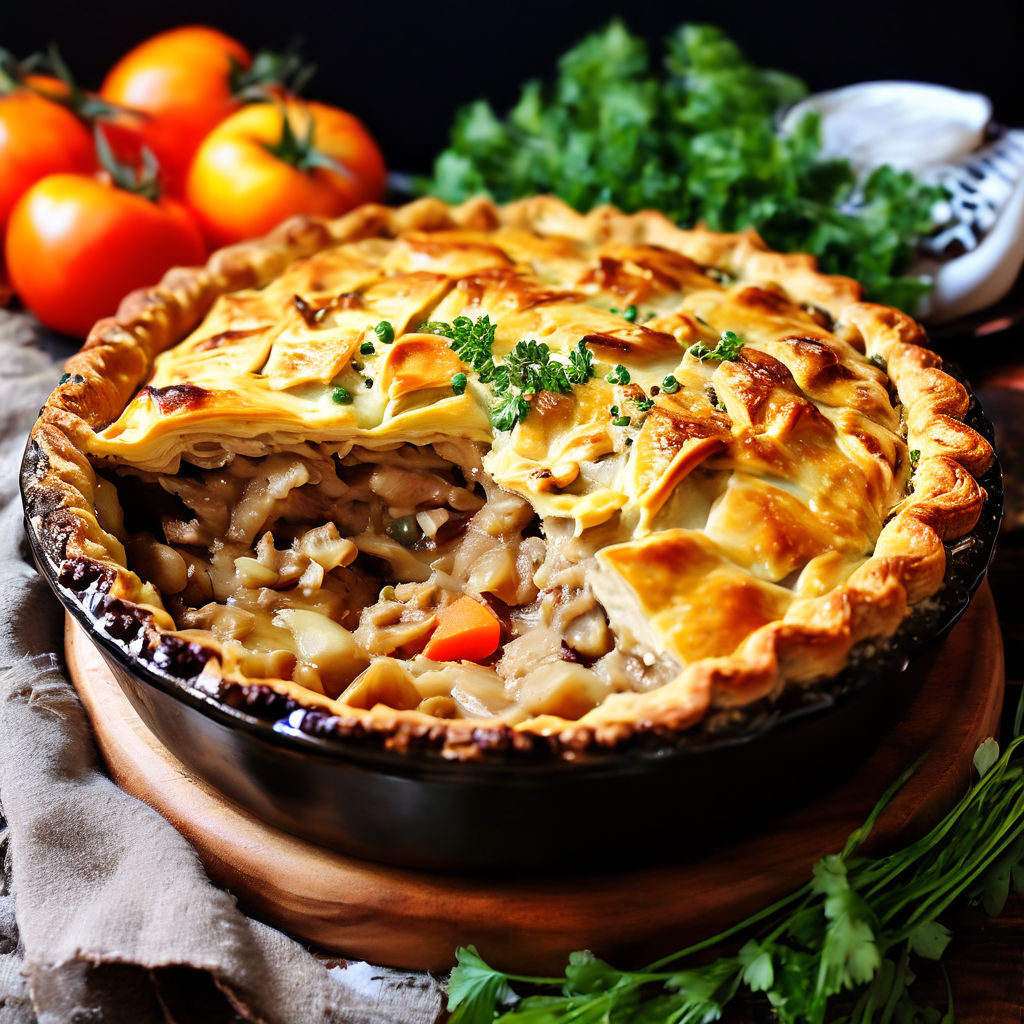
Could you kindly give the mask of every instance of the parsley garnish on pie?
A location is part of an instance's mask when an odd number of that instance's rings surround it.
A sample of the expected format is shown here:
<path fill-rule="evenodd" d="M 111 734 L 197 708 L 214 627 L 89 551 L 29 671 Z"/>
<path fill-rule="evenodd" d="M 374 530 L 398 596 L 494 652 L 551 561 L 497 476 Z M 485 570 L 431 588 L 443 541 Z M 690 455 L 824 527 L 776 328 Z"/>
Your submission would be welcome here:
<path fill-rule="evenodd" d="M 725 331 L 714 349 L 710 349 L 701 342 L 694 344 L 688 351 L 701 361 L 709 360 L 718 361 L 737 361 L 741 351 L 745 344 L 744 340 L 731 331 Z"/>
<path fill-rule="evenodd" d="M 481 382 L 489 385 L 494 402 L 491 411 L 491 422 L 498 430 L 509 431 L 528 414 L 533 396 L 542 391 L 568 394 L 574 385 L 583 385 L 594 376 L 593 355 L 582 339 L 568 354 L 568 363 L 553 358 L 548 345 L 532 340 L 520 340 L 500 364 L 494 365 L 493 348 L 496 326 L 485 314 L 474 321 L 465 316 L 456 317 L 451 323 L 432 321 L 421 324 L 418 331 L 451 339 L 450 347 L 477 375 Z M 452 377 L 452 389 L 457 394 L 463 394 L 468 380 L 463 372 Z"/>
<path fill-rule="evenodd" d="M 456 317 L 450 326 L 450 333 L 444 334 L 451 339 L 451 347 L 459 356 L 462 361 L 467 364 L 486 382 L 493 371 L 492 351 L 496 327 L 490 320 L 489 316 L 485 315 L 474 321 L 465 316 Z"/>
<path fill-rule="evenodd" d="M 581 339 L 575 348 L 569 351 L 569 367 L 567 374 L 569 381 L 573 384 L 579 385 L 584 384 L 594 376 L 593 361 L 593 355 L 582 339 Z"/>

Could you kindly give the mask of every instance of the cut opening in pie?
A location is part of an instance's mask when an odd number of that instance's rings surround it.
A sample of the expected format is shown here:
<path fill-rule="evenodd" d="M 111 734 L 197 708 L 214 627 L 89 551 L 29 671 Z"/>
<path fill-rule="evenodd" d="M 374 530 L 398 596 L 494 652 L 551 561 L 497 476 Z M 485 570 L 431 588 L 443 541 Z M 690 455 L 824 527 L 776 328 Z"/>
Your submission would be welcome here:
<path fill-rule="evenodd" d="M 382 705 L 441 717 L 496 718 L 513 723 L 543 713 L 576 720 L 615 691 L 652 689 L 669 681 L 679 664 L 621 650 L 594 590 L 594 542 L 575 537 L 570 522 L 540 518 L 527 500 L 497 486 L 483 467 L 481 445 L 455 441 L 374 451 L 357 445 L 313 445 L 260 458 L 236 456 L 220 469 L 183 465 L 175 475 L 127 470 L 105 478 L 107 527 L 125 537 L 128 567 L 159 589 L 178 629 L 218 640 L 224 667 L 249 677 L 283 679 L 358 709 Z M 480 603 L 499 626 L 494 650 L 468 658 L 431 656 L 430 641 L 447 609 L 465 595 Z"/>

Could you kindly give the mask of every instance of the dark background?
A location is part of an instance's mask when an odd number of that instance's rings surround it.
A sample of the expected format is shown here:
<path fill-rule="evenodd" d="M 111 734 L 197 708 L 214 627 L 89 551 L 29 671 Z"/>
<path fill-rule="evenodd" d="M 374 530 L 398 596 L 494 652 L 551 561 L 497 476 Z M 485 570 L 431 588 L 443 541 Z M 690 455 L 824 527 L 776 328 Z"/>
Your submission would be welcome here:
<path fill-rule="evenodd" d="M 80 0 L 69 2 L 0 1 L 0 44 L 21 57 L 55 40 L 84 86 L 98 86 L 107 67 L 123 52 L 153 32 L 193 21 L 217 26 L 252 48 L 281 48 L 292 36 L 302 37 L 304 55 L 319 67 L 305 95 L 340 105 L 360 116 L 379 140 L 391 167 L 424 172 L 445 143 L 452 114 L 461 104 L 486 95 L 502 110 L 513 102 L 523 79 L 550 74 L 557 56 L 587 32 L 623 12 L 630 27 L 654 41 L 683 20 L 714 22 L 730 33 L 756 62 L 795 73 L 816 90 L 868 79 L 893 78 L 933 81 L 988 93 L 995 102 L 997 118 L 1007 124 L 1024 125 L 1024 4 L 1021 0 L 908 3 L 861 0 L 854 4 L 756 2 L 655 4 L 606 0 L 583 3 L 531 0 L 439 3 L 379 0 L 354 4 L 331 0 L 135 0 Z"/>

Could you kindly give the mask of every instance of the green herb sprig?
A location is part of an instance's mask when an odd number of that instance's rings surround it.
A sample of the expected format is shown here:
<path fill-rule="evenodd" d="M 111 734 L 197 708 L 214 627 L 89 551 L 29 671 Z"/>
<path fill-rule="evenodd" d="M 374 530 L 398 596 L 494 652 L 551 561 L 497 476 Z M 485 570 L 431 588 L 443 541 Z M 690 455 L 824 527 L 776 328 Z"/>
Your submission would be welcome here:
<path fill-rule="evenodd" d="M 488 379 L 495 402 L 491 411 L 491 422 L 498 430 L 509 431 L 529 413 L 531 396 L 543 391 L 568 394 L 575 385 L 583 385 L 594 376 L 593 356 L 583 340 L 570 350 L 567 363 L 553 360 L 548 345 L 531 340 L 517 343 L 503 363 L 496 366 Z"/>
<path fill-rule="evenodd" d="M 714 349 L 710 349 L 700 341 L 689 348 L 688 352 L 700 360 L 727 361 L 737 361 L 746 342 L 732 331 L 725 331 L 721 336 Z"/>
<path fill-rule="evenodd" d="M 496 326 L 486 314 L 474 321 L 466 316 L 458 316 L 450 323 L 433 321 L 422 324 L 419 329 L 421 333 L 429 333 L 449 338 L 451 342 L 450 348 L 486 382 L 490 379 L 494 369 L 492 355 Z"/>
<path fill-rule="evenodd" d="M 510 430 L 529 413 L 531 396 L 543 391 L 567 394 L 573 389 L 566 365 L 552 360 L 549 346 L 532 340 L 518 342 L 502 364 L 496 367 L 490 381 L 496 401 L 491 413 L 492 424 L 499 430 Z"/>
<path fill-rule="evenodd" d="M 572 953 L 562 978 L 512 975 L 491 968 L 472 946 L 459 949 L 448 989 L 453 1024 L 516 1024 L 700 1024 L 718 1019 L 738 994 L 765 998 L 781 1024 L 822 1024 L 826 1019 L 848 1024 L 953 1024 L 952 1000 L 944 1011 L 918 1006 L 911 994 L 914 958 L 940 960 L 952 936 L 938 918 L 955 900 L 966 897 L 992 915 L 1001 912 L 1011 886 L 1024 892 L 1024 738 L 1021 733 L 1022 707 L 1018 708 L 1014 739 L 1002 754 L 995 740 L 985 740 L 974 757 L 979 779 L 946 817 L 921 839 L 890 855 L 870 859 L 855 855 L 888 803 L 918 765 L 914 764 L 897 779 L 839 853 L 821 858 L 806 885 L 732 928 L 635 971 L 621 971 L 585 950 Z M 699 953 L 733 947 L 710 962 L 694 963 Z M 511 984 L 530 986 L 534 993 L 520 999 Z"/>
<path fill-rule="evenodd" d="M 421 324 L 418 331 L 449 338 L 451 348 L 477 375 L 481 382 L 489 385 L 493 400 L 490 417 L 496 429 L 509 431 L 528 414 L 532 397 L 542 391 L 566 394 L 575 386 L 584 384 L 594 377 L 593 355 L 582 338 L 570 352 L 566 362 L 554 359 L 548 345 L 532 340 L 519 341 L 500 364 L 494 364 L 493 349 L 496 327 L 485 314 L 475 321 L 465 316 L 456 317 L 451 323 L 432 321 Z M 461 373 L 451 379 L 455 394 L 463 394 L 467 378 Z"/>
<path fill-rule="evenodd" d="M 665 39 L 662 60 L 651 60 L 646 41 L 617 21 L 589 36 L 560 58 L 553 82 L 528 81 L 514 107 L 503 117 L 482 99 L 462 109 L 455 118 L 448 148 L 437 157 L 432 178 L 419 183 L 421 190 L 455 203 L 484 192 L 503 202 L 538 193 L 553 193 L 581 212 L 610 201 L 628 212 L 654 207 L 684 226 L 702 221 L 715 231 L 732 231 L 754 226 L 773 249 L 814 253 L 825 272 L 849 274 L 860 281 L 874 300 L 912 310 L 929 285 L 906 274 L 918 239 L 932 228 L 931 210 L 943 191 L 885 165 L 860 182 L 849 162 L 822 158 L 819 118 L 811 113 L 787 136 L 776 131 L 777 112 L 807 95 L 804 84 L 792 76 L 755 66 L 723 32 L 708 25 L 683 25 Z"/>

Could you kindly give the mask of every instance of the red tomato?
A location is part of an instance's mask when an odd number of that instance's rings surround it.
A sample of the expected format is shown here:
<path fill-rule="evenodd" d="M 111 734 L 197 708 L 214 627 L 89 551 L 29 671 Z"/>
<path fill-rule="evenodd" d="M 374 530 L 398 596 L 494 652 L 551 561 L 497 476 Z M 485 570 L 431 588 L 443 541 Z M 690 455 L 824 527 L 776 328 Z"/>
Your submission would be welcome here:
<path fill-rule="evenodd" d="M 242 44 L 215 29 L 201 26 L 186 26 L 156 35 L 129 52 L 110 70 L 101 87 L 100 97 L 112 104 L 150 115 L 137 126 L 111 125 L 104 129 L 118 155 L 130 159 L 136 158 L 140 144 L 150 147 L 160 163 L 166 188 L 174 194 L 181 194 L 191 157 L 205 134 L 241 104 L 232 94 L 231 60 L 248 69 L 252 56 Z"/>
<path fill-rule="evenodd" d="M 71 112 L 28 89 L 18 87 L 4 95 L 0 95 L 0 234 L 4 229 L 14 204 L 29 187 L 45 176 L 60 172 L 89 172 L 96 167 L 92 136 L 88 129 Z"/>
<path fill-rule="evenodd" d="M 212 243 L 224 244 L 263 234 L 291 215 L 303 213 L 337 216 L 362 203 L 382 197 L 387 172 L 380 151 L 362 124 L 349 113 L 320 103 L 292 100 L 281 103 L 249 105 L 226 119 L 209 134 L 195 154 L 187 182 L 186 200 Z M 291 138 L 283 136 L 285 115 L 288 120 Z"/>
<path fill-rule="evenodd" d="M 96 320 L 114 313 L 122 297 L 133 289 L 155 284 L 170 266 L 199 264 L 206 258 L 201 235 L 182 204 L 172 200 L 153 201 L 88 175 L 58 174 L 42 179 L 24 194 L 14 208 L 7 228 L 6 245 L 8 268 L 14 289 L 28 308 L 48 327 L 83 338 Z"/>

